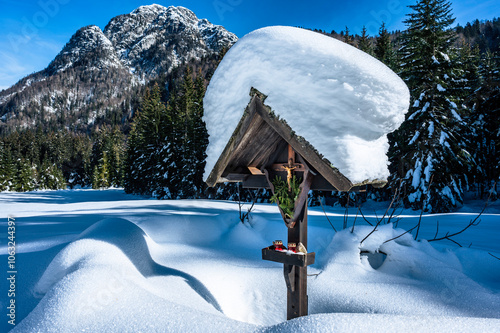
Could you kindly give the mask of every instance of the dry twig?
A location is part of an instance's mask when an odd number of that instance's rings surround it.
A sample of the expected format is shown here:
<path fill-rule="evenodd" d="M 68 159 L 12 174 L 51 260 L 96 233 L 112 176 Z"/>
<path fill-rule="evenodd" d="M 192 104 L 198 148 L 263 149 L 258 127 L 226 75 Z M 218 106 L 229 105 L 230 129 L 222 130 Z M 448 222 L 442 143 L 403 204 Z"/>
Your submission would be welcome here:
<path fill-rule="evenodd" d="M 320 199 L 320 204 L 325 215 L 325 216 L 327 219 L 329 223 L 335 232 L 337 232 L 337 231 L 328 217 L 326 212 L 323 206 L 321 198 Z"/>
<path fill-rule="evenodd" d="M 500 258 L 496 256 L 489 252 L 488 253 L 488 254 L 497 259 L 500 260 Z"/>
<path fill-rule="evenodd" d="M 238 198 L 239 214 L 240 220 L 244 225 L 245 220 L 249 221 L 249 217 L 252 210 L 258 198 L 260 189 L 257 190 L 257 195 L 253 196 L 252 191 L 249 192 L 252 199 L 252 202 L 246 213 L 242 213 L 243 201 L 241 200 L 240 189 L 240 185 L 239 183 L 237 187 L 238 189 Z"/>
<path fill-rule="evenodd" d="M 446 234 L 445 236 L 437 238 L 437 231 L 434 239 L 431 239 L 427 241 L 429 242 L 435 241 L 446 240 L 444 239 L 451 241 L 461 247 L 463 247 L 458 242 L 450 238 L 460 234 L 467 230 L 469 228 L 473 226 L 477 226 L 481 221 L 482 220 L 478 220 L 484 212 L 486 209 L 489 203 L 489 201 L 491 197 L 491 191 L 490 194 L 483 208 L 479 214 L 472 220 L 471 220 L 467 226 L 466 226 L 461 230 L 451 234 L 447 233 Z"/>

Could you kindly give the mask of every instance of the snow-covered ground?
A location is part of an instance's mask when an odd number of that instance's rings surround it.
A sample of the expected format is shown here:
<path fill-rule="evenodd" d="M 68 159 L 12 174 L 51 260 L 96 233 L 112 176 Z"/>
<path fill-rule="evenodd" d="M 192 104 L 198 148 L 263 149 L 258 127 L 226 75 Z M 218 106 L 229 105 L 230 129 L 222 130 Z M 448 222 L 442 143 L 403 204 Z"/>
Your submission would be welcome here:
<path fill-rule="evenodd" d="M 418 221 L 418 212 L 402 211 L 397 229 L 383 223 L 360 247 L 360 242 L 372 229 L 358 216 L 353 234 L 351 229 L 356 213 L 355 208 L 350 211 L 347 230 L 341 231 L 345 209 L 326 207 L 330 219 L 339 232 L 335 233 L 320 208 L 309 208 L 309 250 L 316 252 L 316 263 L 309 268 L 308 290 L 310 315 L 286 322 L 286 291 L 282 265 L 261 260 L 261 249 L 276 239 L 286 240 L 286 229 L 275 205 L 258 204 L 253 211 L 251 224 L 240 224 L 237 203 L 204 200 L 157 201 L 124 194 L 121 190 L 112 189 L 103 191 L 82 190 L 21 193 L 0 193 L 0 265 L 4 282 L 8 269 L 7 242 L 8 216 L 15 217 L 16 256 L 15 305 L 15 332 L 257 332 L 404 332 L 500 332 L 500 261 L 493 256 L 500 257 L 500 204 L 491 204 L 481 218 L 481 223 L 455 239 L 467 247 L 460 248 L 451 242 L 415 242 L 409 234 L 389 242 L 385 241 L 398 235 Z M 454 214 L 424 215 L 419 235 L 423 238 L 433 238 L 438 220 L 440 236 L 460 229 L 476 216 L 482 204 L 475 201 Z M 0 332 L 11 330 L 7 308 L 13 298 L 8 296 L 9 284 L 2 282 L 0 292 L 1 314 Z M 384 251 L 388 256 L 380 267 L 373 269 L 366 256 L 360 257 L 360 249 Z M 369 202 L 363 206 L 364 215 L 371 221 L 384 214 L 385 204 Z"/>

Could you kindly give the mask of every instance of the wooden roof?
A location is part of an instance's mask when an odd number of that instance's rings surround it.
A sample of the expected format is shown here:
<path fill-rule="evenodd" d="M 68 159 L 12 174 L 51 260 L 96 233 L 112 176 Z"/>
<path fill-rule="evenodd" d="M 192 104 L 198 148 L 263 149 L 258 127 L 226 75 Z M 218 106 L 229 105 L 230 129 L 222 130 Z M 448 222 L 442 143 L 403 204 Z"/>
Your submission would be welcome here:
<path fill-rule="evenodd" d="M 311 189 L 348 191 L 354 188 L 354 184 L 347 178 L 307 142 L 304 138 L 297 136 L 284 120 L 279 119 L 268 106 L 264 104 L 265 96 L 252 88 L 251 93 L 252 98 L 231 137 L 206 181 L 209 186 L 213 186 L 217 183 L 226 182 L 242 182 L 244 187 L 255 188 L 270 188 L 263 171 L 270 168 L 275 163 L 287 163 L 287 153 L 289 144 L 315 174 Z M 374 186 L 386 184 L 382 182 L 374 182 Z"/>

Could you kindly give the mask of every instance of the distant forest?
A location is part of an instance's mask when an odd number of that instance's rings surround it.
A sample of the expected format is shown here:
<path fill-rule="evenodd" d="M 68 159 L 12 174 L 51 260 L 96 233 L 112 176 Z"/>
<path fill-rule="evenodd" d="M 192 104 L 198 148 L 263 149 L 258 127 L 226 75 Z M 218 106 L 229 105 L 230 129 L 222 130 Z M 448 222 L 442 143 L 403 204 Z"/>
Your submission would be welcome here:
<path fill-rule="evenodd" d="M 127 192 L 167 199 L 191 198 L 250 199 L 255 193 L 239 192 L 235 184 L 208 190 L 202 179 L 208 137 L 203 119 L 203 95 L 213 73 L 227 50 L 220 53 L 187 63 L 143 85 L 134 85 L 118 72 L 112 78 L 83 72 L 59 73 L 59 90 L 71 84 L 71 76 L 82 75 L 97 95 L 109 96 L 98 106 L 83 100 L 72 106 L 79 112 L 65 113 L 60 104 L 65 102 L 46 95 L 46 103 L 54 112 L 49 115 L 39 115 L 48 108 L 35 107 L 28 109 L 30 123 L 19 121 L 0 130 L 0 191 L 23 191 L 82 187 L 103 188 L 111 186 L 124 187 Z M 406 206 L 431 212 L 453 211 L 462 204 L 464 193 L 473 192 L 479 197 L 496 199 L 500 168 L 500 70 L 500 19 L 475 21 L 464 26 L 455 25 L 448 2 L 439 0 L 417 2 L 406 17 L 407 30 L 391 32 L 382 24 L 377 36 L 368 36 L 364 28 L 361 34 L 352 35 L 348 28 L 338 33 L 334 31 L 314 30 L 350 44 L 374 56 L 394 70 L 407 84 L 411 92 L 411 107 L 401 128 L 389 135 L 390 147 L 389 155 L 391 176 L 385 190 L 368 189 L 364 194 L 327 193 L 341 202 L 348 196 L 352 202 L 368 197 L 386 200 L 398 192 L 398 200 Z M 90 126 L 88 108 L 84 104 L 100 110 Z M 2 115 L 14 102 L 3 106 Z"/>

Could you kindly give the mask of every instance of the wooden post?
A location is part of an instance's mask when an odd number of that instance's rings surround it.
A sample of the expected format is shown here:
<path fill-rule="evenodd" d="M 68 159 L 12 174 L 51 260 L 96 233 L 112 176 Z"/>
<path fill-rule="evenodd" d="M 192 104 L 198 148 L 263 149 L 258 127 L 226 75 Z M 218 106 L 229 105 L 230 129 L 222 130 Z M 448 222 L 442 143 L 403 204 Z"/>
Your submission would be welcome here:
<path fill-rule="evenodd" d="M 287 284 L 287 320 L 308 315 L 307 277 L 307 266 L 302 267 L 284 264 L 284 270 L 285 280 Z M 292 242 L 298 244 L 300 241 L 307 249 L 307 202 L 300 217 L 294 227 L 288 229 L 288 242 Z"/>
<path fill-rule="evenodd" d="M 302 163 L 296 164 L 296 154 L 291 145 L 288 145 L 288 160 L 286 164 L 273 164 L 273 170 L 287 172 L 287 181 L 290 189 L 291 178 L 293 174 L 298 171 L 303 172 L 303 179 L 299 196 L 296 200 L 294 210 L 297 215 L 293 217 L 293 220 L 288 222 L 282 212 L 282 215 L 288 228 L 288 243 L 302 244 L 307 250 L 307 196 L 313 180 L 313 174 L 303 159 L 299 156 L 297 156 Z M 308 315 L 307 276 L 307 265 L 303 266 L 295 265 L 284 263 L 284 275 L 287 288 L 287 320 L 303 316 Z M 269 178 L 269 174 L 266 170 L 266 177 L 274 194 L 274 188 Z"/>

